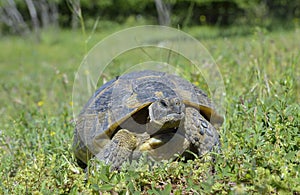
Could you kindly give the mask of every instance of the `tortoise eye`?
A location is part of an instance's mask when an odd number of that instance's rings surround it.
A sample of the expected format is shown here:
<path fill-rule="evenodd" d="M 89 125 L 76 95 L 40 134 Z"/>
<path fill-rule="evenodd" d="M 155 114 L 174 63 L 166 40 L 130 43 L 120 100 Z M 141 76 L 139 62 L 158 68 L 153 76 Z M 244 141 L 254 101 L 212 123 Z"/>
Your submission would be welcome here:
<path fill-rule="evenodd" d="M 168 107 L 168 105 L 166 101 L 167 100 L 162 99 L 161 98 L 160 103 L 163 107 Z"/>
<path fill-rule="evenodd" d="M 175 101 L 175 105 L 179 106 L 181 103 L 179 99 L 176 99 Z"/>

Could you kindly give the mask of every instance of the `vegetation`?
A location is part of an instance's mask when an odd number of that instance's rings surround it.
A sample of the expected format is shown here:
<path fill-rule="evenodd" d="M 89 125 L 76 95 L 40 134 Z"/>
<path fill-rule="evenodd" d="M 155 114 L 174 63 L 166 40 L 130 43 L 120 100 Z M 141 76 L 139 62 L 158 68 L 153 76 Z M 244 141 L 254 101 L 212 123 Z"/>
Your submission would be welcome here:
<path fill-rule="evenodd" d="M 121 172 L 109 172 L 108 166 L 90 167 L 88 177 L 77 165 L 71 150 L 74 125 L 72 113 L 71 93 L 74 76 L 87 48 L 91 48 L 94 44 L 118 28 L 93 33 L 91 37 L 83 37 L 81 32 L 55 29 L 41 32 L 41 39 L 37 43 L 33 37 L 24 38 L 11 36 L 0 38 L 0 74 L 1 78 L 0 111 L 0 194 L 67 194 L 109 192 L 125 193 L 166 194 L 198 193 L 215 194 L 242 194 L 246 193 L 260 194 L 283 193 L 300 194 L 300 148 L 300 97 L 299 44 L 300 40 L 298 28 L 288 31 L 269 32 L 262 28 L 248 28 L 248 35 L 230 37 L 238 31 L 234 28 L 229 28 L 225 33 L 217 28 L 195 27 L 184 30 L 196 37 L 207 47 L 219 66 L 226 86 L 226 121 L 220 130 L 222 143 L 221 154 L 214 154 L 215 162 L 210 160 L 212 153 L 194 161 L 183 162 L 179 161 L 159 164 L 151 168 L 141 161 L 130 166 L 126 165 Z M 197 83 L 195 77 L 190 78 Z"/>
<path fill-rule="evenodd" d="M 87 27 L 92 28 L 97 18 L 107 28 L 112 25 L 128 22 L 145 22 L 155 24 L 186 27 L 194 25 L 214 25 L 229 26 L 233 24 L 238 25 L 263 25 L 264 27 L 273 28 L 274 24 L 279 22 L 286 27 L 289 27 L 299 23 L 300 15 L 300 5 L 299 1 L 280 0 L 264 1 L 255 0 L 251 1 L 241 0 L 142 0 L 103 0 L 99 1 L 89 0 L 39 0 L 2 0 L 0 3 L 0 33 L 7 33 L 26 34 L 32 31 L 38 33 L 40 28 L 52 26 L 58 26 L 66 28 L 77 28 L 81 22 L 77 16 L 80 15 L 86 20 Z"/>

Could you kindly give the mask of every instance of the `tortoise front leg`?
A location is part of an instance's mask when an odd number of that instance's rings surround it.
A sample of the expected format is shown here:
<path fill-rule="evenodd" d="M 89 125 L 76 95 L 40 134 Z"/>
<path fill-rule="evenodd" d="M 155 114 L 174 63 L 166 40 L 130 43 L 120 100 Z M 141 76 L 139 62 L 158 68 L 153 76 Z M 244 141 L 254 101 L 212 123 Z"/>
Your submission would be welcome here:
<path fill-rule="evenodd" d="M 134 149 L 136 148 L 137 142 L 136 136 L 131 132 L 125 129 L 121 129 L 115 134 L 109 144 L 106 145 L 96 156 L 96 158 L 105 163 L 111 165 L 111 169 L 118 169 L 122 164 L 124 162 L 130 158 Z"/>
<path fill-rule="evenodd" d="M 191 107 L 187 107 L 186 110 L 186 114 L 185 119 L 183 125 L 183 129 L 186 139 L 190 142 L 193 147 L 197 149 L 197 152 L 199 156 L 203 155 L 207 152 L 211 151 L 214 146 L 218 146 L 220 145 L 219 140 L 219 134 L 218 132 L 211 123 L 210 123 L 201 115 L 197 109 Z"/>

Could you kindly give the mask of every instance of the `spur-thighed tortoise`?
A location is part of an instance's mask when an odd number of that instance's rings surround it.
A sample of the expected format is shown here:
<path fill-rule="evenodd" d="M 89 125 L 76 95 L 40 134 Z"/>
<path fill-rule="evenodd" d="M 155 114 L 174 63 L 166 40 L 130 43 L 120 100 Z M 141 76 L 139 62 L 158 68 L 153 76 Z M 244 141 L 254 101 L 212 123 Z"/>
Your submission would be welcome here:
<path fill-rule="evenodd" d="M 146 152 L 154 160 L 170 159 L 176 154 L 181 154 L 187 150 L 191 150 L 197 154 L 201 155 L 211 150 L 214 146 L 219 145 L 219 134 L 213 125 L 217 123 L 223 123 L 223 118 L 217 115 L 211 102 L 205 93 L 189 82 L 175 75 L 149 70 L 144 71 L 132 72 L 118 77 L 106 83 L 95 92 L 79 115 L 76 123 L 74 139 L 74 150 L 76 158 L 82 163 L 87 164 L 88 160 L 94 156 L 107 164 L 111 164 L 113 168 L 118 168 L 125 160 L 138 158 L 142 152 Z"/>

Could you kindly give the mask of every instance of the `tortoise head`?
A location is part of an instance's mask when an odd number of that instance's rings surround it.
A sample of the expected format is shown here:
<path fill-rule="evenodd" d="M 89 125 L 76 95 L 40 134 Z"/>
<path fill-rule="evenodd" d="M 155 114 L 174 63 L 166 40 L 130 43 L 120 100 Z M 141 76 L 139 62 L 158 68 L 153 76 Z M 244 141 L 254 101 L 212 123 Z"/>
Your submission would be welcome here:
<path fill-rule="evenodd" d="M 173 129 L 178 127 L 181 121 L 184 117 L 185 106 L 183 102 L 178 98 L 173 98 L 166 98 L 155 101 L 149 106 L 149 122 L 147 125 L 147 131 L 149 134 L 153 134 L 161 130 Z"/>

